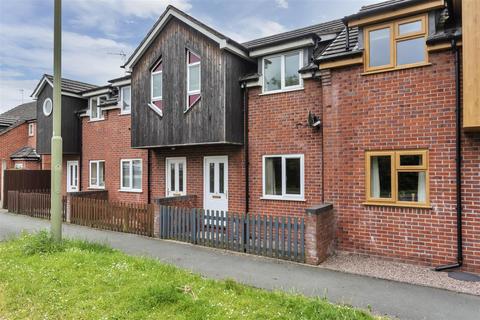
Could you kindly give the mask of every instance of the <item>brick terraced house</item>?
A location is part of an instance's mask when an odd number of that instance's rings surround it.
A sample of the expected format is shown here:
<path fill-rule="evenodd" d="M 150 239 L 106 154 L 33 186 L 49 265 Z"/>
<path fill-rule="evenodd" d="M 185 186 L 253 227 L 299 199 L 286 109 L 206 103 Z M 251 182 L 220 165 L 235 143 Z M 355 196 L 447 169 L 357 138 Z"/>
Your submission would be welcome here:
<path fill-rule="evenodd" d="M 480 46 L 480 35 L 474 24 L 480 14 L 479 2 L 471 0 L 391 0 L 363 7 L 360 11 L 344 18 L 243 43 L 238 43 L 172 6 L 168 7 L 124 65 L 128 75 L 101 87 L 89 86 L 74 93 L 79 103 L 63 114 L 74 117 L 78 128 L 67 161 L 77 161 L 78 181 L 75 190 L 106 189 L 111 199 L 133 202 L 153 202 L 178 206 L 238 212 L 256 212 L 285 217 L 306 217 L 306 240 L 310 246 L 306 259 L 307 263 L 319 263 L 334 249 L 431 266 L 462 267 L 480 273 L 480 66 L 475 62 Z M 40 154 L 48 154 L 47 135 L 40 135 L 46 122 L 39 119 L 39 141 L 36 148 Z M 41 114 L 45 98 L 37 92 L 37 108 Z"/>

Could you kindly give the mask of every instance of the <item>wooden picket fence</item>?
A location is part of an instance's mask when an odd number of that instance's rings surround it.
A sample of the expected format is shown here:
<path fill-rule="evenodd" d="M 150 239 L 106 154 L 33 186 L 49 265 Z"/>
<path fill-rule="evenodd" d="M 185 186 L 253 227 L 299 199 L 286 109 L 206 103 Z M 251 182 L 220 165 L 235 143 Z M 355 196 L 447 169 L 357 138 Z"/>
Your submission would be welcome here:
<path fill-rule="evenodd" d="M 8 210 L 14 213 L 26 215 L 33 217 L 39 218 L 50 219 L 51 199 L 50 193 L 46 190 L 34 190 L 26 191 L 10 190 L 8 193 Z M 63 221 L 67 220 L 66 219 L 66 197 L 64 196 L 62 200 L 62 211 Z"/>
<path fill-rule="evenodd" d="M 153 236 L 154 212 L 154 208 L 152 204 L 141 204 L 117 202 L 89 198 L 73 197 L 70 199 L 71 213 L 70 222 L 76 224 L 97 228 L 115 231 L 138 234 L 148 236 Z"/>
<path fill-rule="evenodd" d="M 229 212 L 161 206 L 160 210 L 159 233 L 160 238 L 171 239 L 207 246 L 294 261 L 305 262 L 305 222 L 303 218 L 285 217 L 272 216 L 259 214 L 240 214 Z"/>

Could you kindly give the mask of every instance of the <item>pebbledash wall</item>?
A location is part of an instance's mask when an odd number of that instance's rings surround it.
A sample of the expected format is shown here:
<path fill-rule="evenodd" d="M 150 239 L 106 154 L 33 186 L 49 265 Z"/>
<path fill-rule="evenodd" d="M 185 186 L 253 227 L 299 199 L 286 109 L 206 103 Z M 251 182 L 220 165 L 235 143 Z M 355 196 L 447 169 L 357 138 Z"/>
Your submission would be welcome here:
<path fill-rule="evenodd" d="M 337 219 L 337 248 L 342 250 L 386 257 L 396 260 L 418 263 L 430 266 L 456 262 L 455 139 L 455 82 L 454 55 L 449 51 L 429 54 L 430 66 L 367 75 L 363 75 L 363 66 L 345 67 L 331 70 L 331 85 L 323 86 L 323 117 L 325 145 L 325 202 L 333 203 Z M 365 150 L 401 150 L 406 149 L 429 149 L 430 209 L 364 205 L 365 197 Z M 480 134 L 463 134 L 463 182 L 462 186 L 464 206 L 464 265 L 467 270 L 480 272 Z"/>
<path fill-rule="evenodd" d="M 245 168 L 243 147 L 235 145 L 204 145 L 202 146 L 190 146 L 174 148 L 160 148 L 151 150 L 151 193 L 152 199 L 157 199 L 166 197 L 166 172 L 165 165 L 167 157 L 186 157 L 187 164 L 186 169 L 186 194 L 196 196 L 195 203 L 195 208 L 203 208 L 204 184 L 204 156 L 228 156 L 228 205 L 229 211 L 242 213 L 245 212 Z"/>
<path fill-rule="evenodd" d="M 148 200 L 147 167 L 148 161 L 148 154 L 147 150 L 137 149 L 131 149 L 131 118 L 130 114 L 121 114 L 119 109 L 104 111 L 104 120 L 93 121 L 87 116 L 81 118 L 82 124 L 82 146 L 81 169 L 81 191 L 94 190 L 89 187 L 89 162 L 92 160 L 105 160 L 105 190 L 108 190 L 108 198 L 112 201 L 135 202 L 146 203 Z M 120 183 L 120 163 L 121 159 L 142 159 L 142 192 L 122 191 Z"/>
<path fill-rule="evenodd" d="M 250 191 L 249 212 L 272 214 L 271 215 L 304 217 L 306 208 L 322 203 L 322 138 L 320 130 L 307 126 L 308 111 L 321 115 L 322 111 L 322 89 L 319 79 L 304 79 L 304 89 L 287 92 L 268 94 L 262 94 L 262 87 L 249 88 L 248 95 L 249 118 L 249 187 Z M 286 155 L 289 154 L 304 154 L 304 201 L 280 200 L 271 200 L 263 199 L 263 156 L 270 155 Z"/>

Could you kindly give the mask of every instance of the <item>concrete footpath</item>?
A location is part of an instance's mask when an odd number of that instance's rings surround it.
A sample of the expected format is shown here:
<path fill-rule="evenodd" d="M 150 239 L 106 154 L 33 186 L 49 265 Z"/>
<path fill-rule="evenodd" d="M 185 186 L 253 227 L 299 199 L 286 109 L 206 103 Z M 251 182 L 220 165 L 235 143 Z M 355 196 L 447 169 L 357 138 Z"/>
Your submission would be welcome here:
<path fill-rule="evenodd" d="M 311 296 L 327 297 L 329 301 L 346 304 L 365 309 L 370 307 L 375 314 L 404 319 L 424 319 L 447 320 L 480 319 L 480 297 L 443 290 L 327 270 L 321 268 L 213 249 L 170 241 L 160 240 L 128 234 L 93 229 L 85 227 L 65 224 L 63 230 L 65 237 L 84 239 L 107 244 L 128 254 L 152 257 L 164 262 L 216 279 L 232 278 L 242 283 L 270 290 L 276 289 L 291 292 L 296 292 Z M 49 221 L 6 213 L 3 209 L 0 213 L 0 240 L 9 238 L 24 230 L 29 232 L 49 228 Z"/>

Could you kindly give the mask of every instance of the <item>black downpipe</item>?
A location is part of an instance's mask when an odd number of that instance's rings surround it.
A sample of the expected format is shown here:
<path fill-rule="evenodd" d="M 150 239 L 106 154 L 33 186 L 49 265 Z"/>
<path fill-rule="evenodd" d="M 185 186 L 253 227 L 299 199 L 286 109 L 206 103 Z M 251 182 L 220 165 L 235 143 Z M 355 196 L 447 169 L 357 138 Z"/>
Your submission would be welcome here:
<path fill-rule="evenodd" d="M 249 128 L 248 121 L 248 89 L 245 81 L 242 83 L 243 93 L 243 100 L 244 122 L 244 150 L 245 172 L 245 213 L 248 214 L 249 210 L 249 201 L 250 197 L 249 190 L 249 143 L 248 132 Z"/>
<path fill-rule="evenodd" d="M 457 262 L 454 264 L 439 266 L 435 268 L 435 271 L 443 271 L 449 269 L 460 268 L 463 264 L 463 248 L 462 225 L 462 199 L 461 186 L 462 182 L 461 173 L 462 160 L 461 147 L 461 107 L 460 84 L 460 55 L 456 39 L 452 39 L 452 46 L 455 56 L 455 77 L 456 109 L 456 200 L 457 222 Z"/>
<path fill-rule="evenodd" d="M 151 202 L 151 188 L 150 184 L 151 180 L 151 149 L 147 149 L 147 203 L 150 204 Z"/>

